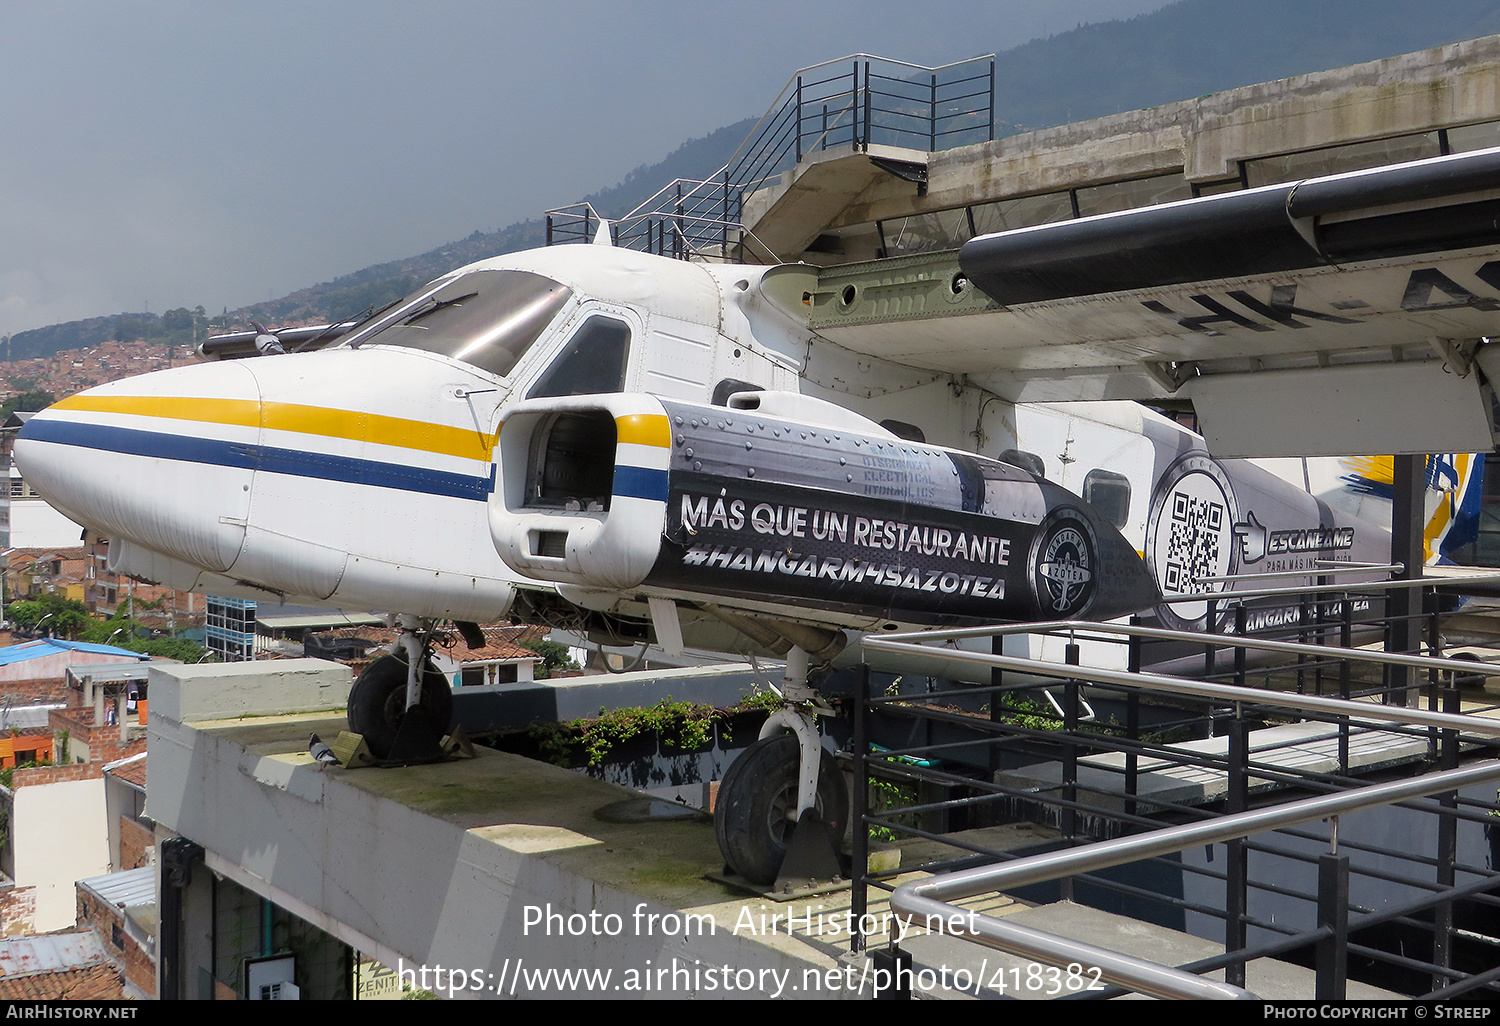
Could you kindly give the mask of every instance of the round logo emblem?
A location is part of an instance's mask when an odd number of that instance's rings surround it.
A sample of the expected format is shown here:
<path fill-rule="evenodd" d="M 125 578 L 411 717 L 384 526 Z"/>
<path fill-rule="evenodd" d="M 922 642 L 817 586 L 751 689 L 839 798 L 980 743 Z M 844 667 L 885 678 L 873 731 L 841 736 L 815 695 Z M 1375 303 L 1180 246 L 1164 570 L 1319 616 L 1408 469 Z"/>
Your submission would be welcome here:
<path fill-rule="evenodd" d="M 1039 534 L 1033 549 L 1033 585 L 1040 610 L 1043 616 L 1066 617 L 1081 615 L 1093 596 L 1096 574 L 1095 546 L 1089 524 L 1074 512 L 1067 511 Z"/>
<path fill-rule="evenodd" d="M 1237 573 L 1239 557 L 1234 531 L 1239 515 L 1231 481 L 1223 467 L 1201 450 L 1181 455 L 1160 478 L 1153 496 L 1147 530 L 1145 559 L 1164 597 L 1221 590 L 1225 585 L 1201 583 L 1205 580 Z M 1164 603 L 1157 609 L 1164 623 L 1179 628 L 1202 627 L 1207 611 L 1206 601 Z"/>

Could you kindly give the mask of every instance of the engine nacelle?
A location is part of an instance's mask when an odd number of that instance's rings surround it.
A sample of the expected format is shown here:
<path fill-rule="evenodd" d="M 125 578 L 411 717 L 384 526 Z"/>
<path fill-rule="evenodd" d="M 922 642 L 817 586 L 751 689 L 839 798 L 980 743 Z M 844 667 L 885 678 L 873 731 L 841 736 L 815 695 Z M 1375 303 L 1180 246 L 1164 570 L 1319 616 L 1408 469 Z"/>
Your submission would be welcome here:
<path fill-rule="evenodd" d="M 857 628 L 1079 617 L 1110 618 L 1148 607 L 1160 598 L 1137 553 L 1114 528 L 1078 496 L 1019 468 L 980 456 L 901 439 L 874 423 L 827 402 L 789 393 L 754 392 L 734 395 L 728 407 L 681 402 L 635 393 L 534 400 L 518 404 L 505 418 L 500 435 L 500 475 L 490 507 L 491 532 L 502 559 L 521 575 L 554 583 L 581 604 L 604 609 L 613 597 L 664 597 Z"/>

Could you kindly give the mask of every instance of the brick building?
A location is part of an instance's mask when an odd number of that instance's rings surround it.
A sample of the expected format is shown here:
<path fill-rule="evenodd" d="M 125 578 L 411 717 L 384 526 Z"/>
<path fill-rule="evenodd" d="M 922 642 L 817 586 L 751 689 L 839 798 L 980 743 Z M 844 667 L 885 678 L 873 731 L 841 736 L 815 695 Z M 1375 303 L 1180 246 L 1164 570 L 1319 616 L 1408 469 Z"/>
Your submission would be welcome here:
<path fill-rule="evenodd" d="M 76 885 L 76 912 L 78 928 L 92 930 L 111 962 L 122 969 L 127 997 L 154 997 L 156 992 L 156 959 L 157 909 L 155 869 L 148 867 L 81 880 Z"/>

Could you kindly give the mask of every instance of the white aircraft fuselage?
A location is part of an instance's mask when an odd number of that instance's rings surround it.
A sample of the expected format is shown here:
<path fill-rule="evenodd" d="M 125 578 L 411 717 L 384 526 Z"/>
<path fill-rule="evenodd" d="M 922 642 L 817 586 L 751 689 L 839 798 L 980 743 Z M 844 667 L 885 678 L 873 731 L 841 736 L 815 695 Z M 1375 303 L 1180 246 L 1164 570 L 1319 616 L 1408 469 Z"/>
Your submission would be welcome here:
<path fill-rule="evenodd" d="M 111 570 L 178 588 L 463 621 L 490 622 L 512 611 L 518 591 L 558 593 L 581 610 L 663 625 L 661 601 L 679 604 L 682 628 L 728 650 L 749 647 L 709 606 L 834 629 L 874 630 L 991 619 L 1126 614 L 1200 587 L 1198 580 L 1243 571 L 1313 569 L 1313 559 L 1386 560 L 1388 534 L 1248 461 L 1214 461 L 1193 432 L 1132 402 L 1015 405 L 957 378 L 859 355 L 816 336 L 785 297 L 761 286 L 768 267 L 687 263 L 605 246 L 563 246 L 494 258 L 451 272 L 319 351 L 211 362 L 112 382 L 65 399 L 30 420 L 14 449 L 25 478 L 60 511 L 109 537 Z M 1202 608 L 1163 611 L 1168 622 L 1192 623 Z"/>

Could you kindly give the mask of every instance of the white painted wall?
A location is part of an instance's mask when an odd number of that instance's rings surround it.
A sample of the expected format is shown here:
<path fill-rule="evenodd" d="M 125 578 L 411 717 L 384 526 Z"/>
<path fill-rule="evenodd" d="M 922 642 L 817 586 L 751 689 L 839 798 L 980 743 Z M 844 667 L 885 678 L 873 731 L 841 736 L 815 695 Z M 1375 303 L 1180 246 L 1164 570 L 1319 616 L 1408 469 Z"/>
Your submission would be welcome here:
<path fill-rule="evenodd" d="M 101 777 L 89 780 L 27 785 L 15 789 L 13 835 L 16 883 L 36 888 L 35 930 L 39 933 L 72 927 L 76 920 L 75 881 L 109 872 L 109 852 L 104 783 Z"/>
<path fill-rule="evenodd" d="M 10 543 L 11 547 L 28 548 L 73 547 L 81 544 L 82 528 L 39 498 L 10 499 Z"/>

